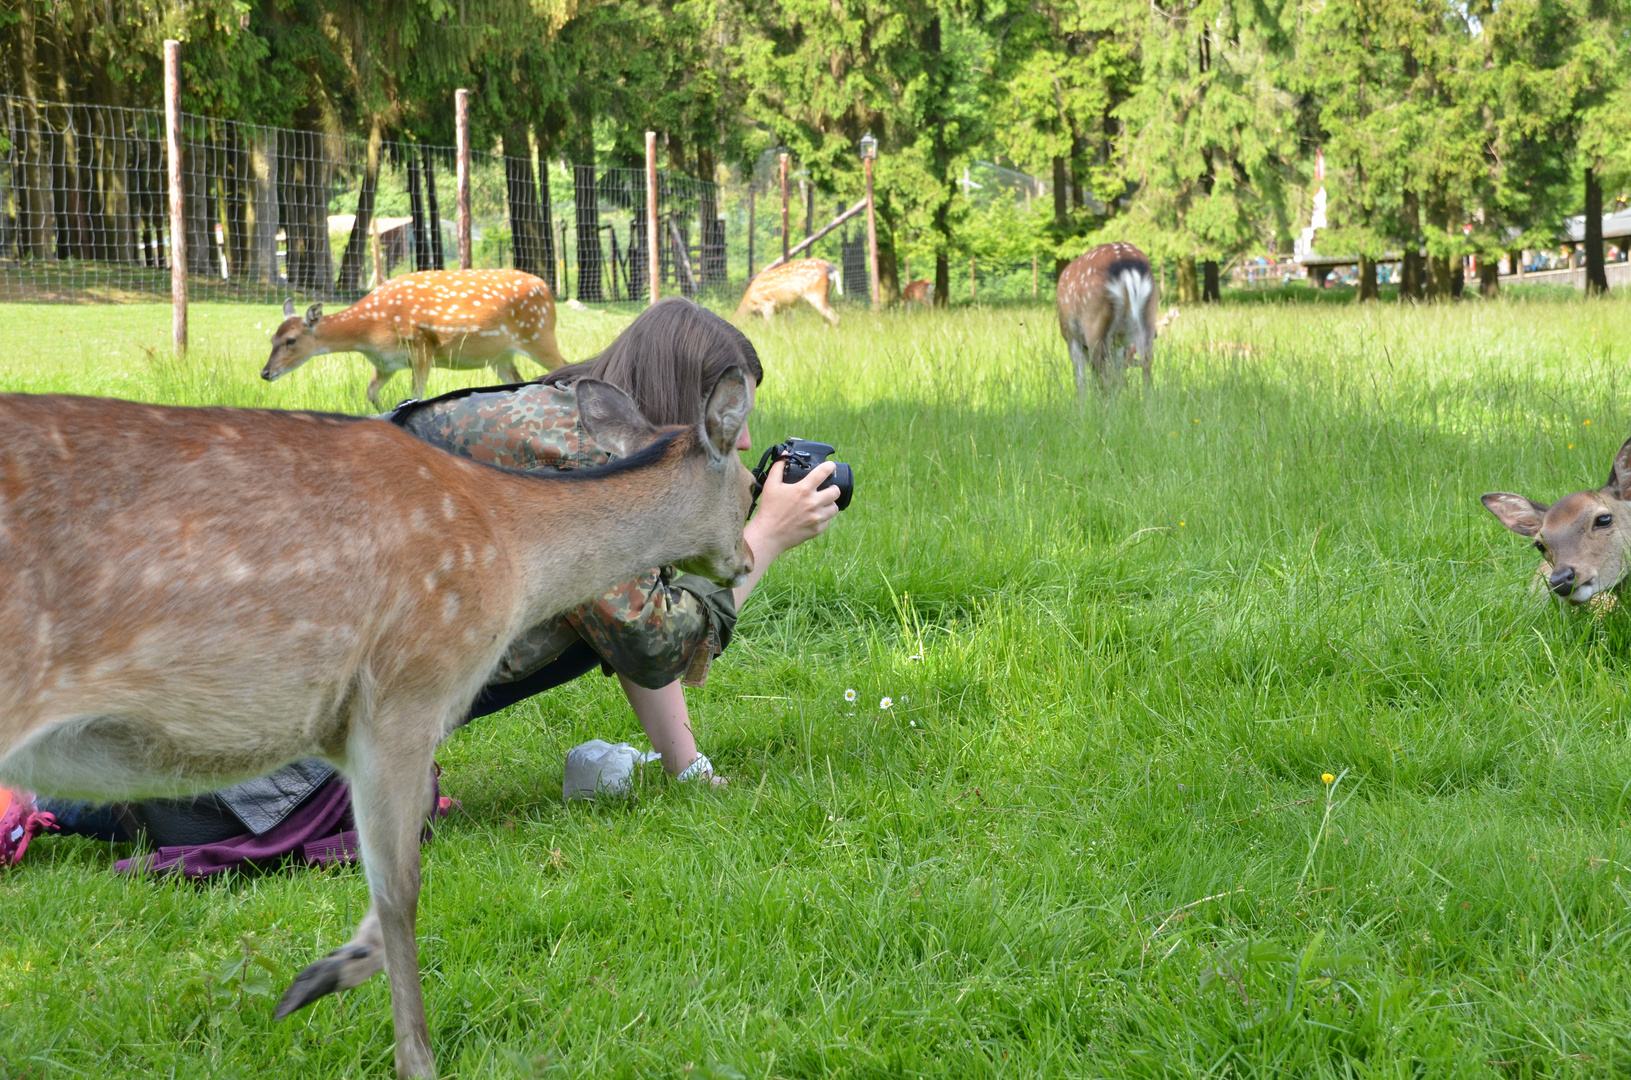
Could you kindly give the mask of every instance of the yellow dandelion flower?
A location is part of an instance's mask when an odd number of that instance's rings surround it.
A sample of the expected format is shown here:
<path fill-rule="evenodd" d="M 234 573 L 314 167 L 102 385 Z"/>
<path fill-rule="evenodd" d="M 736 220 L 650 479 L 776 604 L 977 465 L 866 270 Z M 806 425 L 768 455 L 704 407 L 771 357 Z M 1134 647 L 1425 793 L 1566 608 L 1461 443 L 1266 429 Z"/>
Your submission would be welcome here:
<path fill-rule="evenodd" d="M 1328 785 L 1334 783 L 1335 777 L 1332 773 L 1327 772 L 1322 774 L 1322 782 Z"/>
<path fill-rule="evenodd" d="M 1592 420 L 1588 419 L 1584 421 L 1584 426 L 1589 426 Z"/>

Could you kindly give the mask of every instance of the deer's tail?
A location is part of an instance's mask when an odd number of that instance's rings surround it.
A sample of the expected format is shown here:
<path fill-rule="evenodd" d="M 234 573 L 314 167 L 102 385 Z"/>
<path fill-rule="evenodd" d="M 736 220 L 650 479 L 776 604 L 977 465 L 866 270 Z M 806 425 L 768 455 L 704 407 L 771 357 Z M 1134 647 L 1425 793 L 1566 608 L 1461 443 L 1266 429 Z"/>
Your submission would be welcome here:
<path fill-rule="evenodd" d="M 1154 287 L 1152 276 L 1142 268 L 1126 268 L 1110 284 L 1108 292 L 1116 309 L 1114 324 L 1122 328 L 1140 355 L 1146 353 L 1155 331 L 1154 327 L 1146 324 L 1147 310 Z"/>
<path fill-rule="evenodd" d="M 842 276 L 839 271 L 838 267 L 828 262 L 826 269 L 826 273 L 830 283 L 833 287 L 837 296 L 843 296 L 843 291 Z"/>

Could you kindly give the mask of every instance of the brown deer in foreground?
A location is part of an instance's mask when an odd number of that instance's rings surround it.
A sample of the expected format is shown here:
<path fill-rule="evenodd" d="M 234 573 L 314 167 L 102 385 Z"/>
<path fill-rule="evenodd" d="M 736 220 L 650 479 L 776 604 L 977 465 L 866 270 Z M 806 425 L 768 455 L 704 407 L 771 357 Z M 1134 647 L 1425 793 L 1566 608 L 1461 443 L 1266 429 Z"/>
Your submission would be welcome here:
<path fill-rule="evenodd" d="M 824 260 L 811 258 L 775 265 L 763 271 L 752 280 L 735 314 L 736 319 L 741 320 L 757 312 L 768 321 L 777 311 L 789 308 L 803 298 L 834 326 L 839 324 L 839 316 L 828 303 L 829 284 L 842 296 L 842 286 L 836 266 Z"/>
<path fill-rule="evenodd" d="M 583 422 L 598 443 L 628 455 L 607 467 L 543 476 L 513 472 L 445 453 L 380 420 L 264 410 L 165 407 L 69 396 L 0 395 L 0 631 L 0 784 L 51 794 L 127 799 L 210 790 L 311 754 L 331 762 L 348 777 L 372 905 L 351 941 L 301 972 L 276 1009 L 279 1018 L 329 992 L 354 986 L 383 969 L 389 976 L 399 1076 L 433 1076 L 414 929 L 420 884 L 419 837 L 432 802 L 431 753 L 466 712 L 512 639 L 651 566 L 674 565 L 734 585 L 752 568 L 743 530 L 753 481 L 733 450 L 751 403 L 743 373 L 733 367 L 717 382 L 698 426 L 652 429 L 622 390 L 588 379 L 576 383 Z"/>
<path fill-rule="evenodd" d="M 268 382 L 283 376 L 316 355 L 349 351 L 361 352 L 376 369 L 367 389 L 368 400 L 377 404 L 381 387 L 398 370 L 412 371 L 412 397 L 423 398 L 430 369 L 473 370 L 492 366 L 503 383 L 521 382 L 514 355 L 525 355 L 550 371 L 565 364 L 555 338 L 556 304 L 548 284 L 533 275 L 514 270 L 463 270 L 459 271 L 423 271 L 392 279 L 345 310 L 325 316 L 319 302 L 297 317 L 291 300 L 284 303 L 285 318 L 272 335 L 272 352 L 261 374 Z"/>
<path fill-rule="evenodd" d="M 1599 489 L 1572 493 L 1547 506 L 1510 492 L 1483 494 L 1480 502 L 1509 529 L 1531 539 L 1544 560 L 1537 577 L 1543 578 L 1550 592 L 1574 604 L 1583 604 L 1621 585 L 1631 568 L 1627 555 L 1631 540 L 1631 439 L 1616 454 L 1606 483 Z"/>
<path fill-rule="evenodd" d="M 1132 244 L 1113 243 L 1097 246 L 1073 261 L 1061 272 L 1057 284 L 1056 305 L 1060 326 L 1072 359 L 1078 399 L 1084 394 L 1089 363 L 1103 385 L 1119 377 L 1125 366 L 1142 366 L 1145 385 L 1150 385 L 1154 340 L 1158 330 L 1159 290 L 1146 256 Z"/>

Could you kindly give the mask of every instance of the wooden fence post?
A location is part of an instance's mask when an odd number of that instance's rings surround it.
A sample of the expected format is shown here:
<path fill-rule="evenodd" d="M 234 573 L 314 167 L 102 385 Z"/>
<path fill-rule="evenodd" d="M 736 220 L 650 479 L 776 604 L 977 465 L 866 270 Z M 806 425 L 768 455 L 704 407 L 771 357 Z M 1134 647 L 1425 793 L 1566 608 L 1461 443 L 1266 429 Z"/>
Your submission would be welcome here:
<path fill-rule="evenodd" d="M 656 154 L 656 131 L 646 131 L 647 234 L 649 297 L 650 303 L 655 304 L 659 298 L 660 255 L 658 217 L 659 205 Z"/>
<path fill-rule="evenodd" d="M 456 203 L 457 211 L 457 251 L 460 270 L 469 270 L 472 264 L 471 241 L 470 174 L 469 90 L 460 88 L 455 90 L 455 120 L 456 124 L 457 188 Z"/>
<path fill-rule="evenodd" d="M 187 315 L 188 295 L 185 211 L 183 188 L 180 100 L 179 41 L 165 40 L 164 45 L 165 94 L 170 220 L 170 251 L 173 318 L 173 345 L 177 358 L 184 357 L 187 349 Z"/>

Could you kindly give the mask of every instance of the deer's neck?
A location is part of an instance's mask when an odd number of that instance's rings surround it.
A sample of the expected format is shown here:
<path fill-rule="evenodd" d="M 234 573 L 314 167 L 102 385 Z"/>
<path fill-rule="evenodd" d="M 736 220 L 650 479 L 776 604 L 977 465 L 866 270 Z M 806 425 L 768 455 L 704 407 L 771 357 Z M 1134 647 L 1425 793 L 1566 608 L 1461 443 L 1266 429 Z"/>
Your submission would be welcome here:
<path fill-rule="evenodd" d="M 670 438 L 649 461 L 637 461 L 643 454 L 604 476 L 578 478 L 514 477 L 501 515 L 510 550 L 522 568 L 516 598 L 520 626 L 532 625 L 596 598 L 612 587 L 656 566 L 666 565 L 696 553 L 697 543 L 686 522 L 686 510 L 699 504 L 687 481 L 696 471 L 683 452 L 686 433 Z"/>

